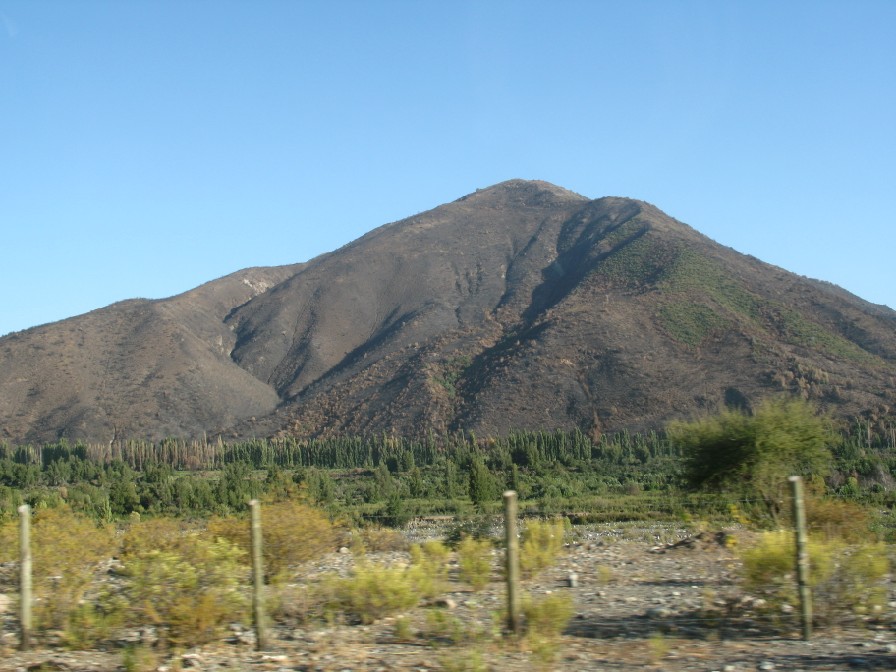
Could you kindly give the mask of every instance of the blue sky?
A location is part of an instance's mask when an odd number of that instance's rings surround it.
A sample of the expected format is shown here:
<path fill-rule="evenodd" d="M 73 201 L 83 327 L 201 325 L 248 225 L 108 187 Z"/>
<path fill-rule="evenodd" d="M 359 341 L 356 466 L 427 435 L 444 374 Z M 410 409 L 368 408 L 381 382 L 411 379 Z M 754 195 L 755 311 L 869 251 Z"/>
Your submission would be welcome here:
<path fill-rule="evenodd" d="M 594 198 L 615 195 L 645 199 L 721 243 L 798 273 L 834 282 L 869 300 L 896 308 L 896 1 L 845 1 L 443 2 L 303 2 L 0 0 L 0 282 L 3 286 L 0 334 L 75 315 L 127 298 L 170 296 L 245 267 L 298 262 L 337 248 L 369 230 L 512 177 L 544 179 Z"/>

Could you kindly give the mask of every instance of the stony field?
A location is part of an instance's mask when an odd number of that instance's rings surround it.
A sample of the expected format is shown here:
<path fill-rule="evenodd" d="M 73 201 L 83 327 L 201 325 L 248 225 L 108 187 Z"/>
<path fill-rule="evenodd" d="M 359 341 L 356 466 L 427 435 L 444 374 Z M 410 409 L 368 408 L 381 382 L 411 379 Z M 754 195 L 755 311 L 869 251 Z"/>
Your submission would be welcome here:
<path fill-rule="evenodd" d="M 748 531 L 691 534 L 671 527 L 640 528 L 609 526 L 579 528 L 557 563 L 524 583 L 524 590 L 535 597 L 559 593 L 571 596 L 574 615 L 560 638 L 546 644 L 502 636 L 498 615 L 506 602 L 499 566 L 501 559 L 496 552 L 492 580 L 484 590 L 475 592 L 457 580 L 455 563 L 449 571 L 449 588 L 442 598 L 368 625 L 305 623 L 299 616 L 304 585 L 312 585 L 325 572 L 349 573 L 357 558 L 342 548 L 296 573 L 291 594 L 298 604 L 286 606 L 272 629 L 269 651 L 256 652 L 250 624 L 232 624 L 227 641 L 184 651 L 161 653 L 142 647 L 140 656 L 124 653 L 127 642 L 152 641 L 152 629 L 124 633 L 122 641 L 110 642 L 106 650 L 72 651 L 47 646 L 23 653 L 17 651 L 16 616 L 6 600 L 0 651 L 0 670 L 274 670 L 405 670 L 614 670 L 645 669 L 679 671 L 804 670 L 896 669 L 896 590 L 890 580 L 887 610 L 875 616 L 817 628 L 811 641 L 802 641 L 794 614 L 785 608 L 777 619 L 759 615 L 763 605 L 757 596 L 744 594 L 738 583 L 739 563 L 729 539 L 748 544 Z M 374 553 L 374 560 L 396 565 L 409 562 L 406 551 Z M 0 591 L 11 594 L 13 572 L 7 566 Z M 430 528 L 415 528 L 408 533 L 417 538 L 438 534 Z"/>

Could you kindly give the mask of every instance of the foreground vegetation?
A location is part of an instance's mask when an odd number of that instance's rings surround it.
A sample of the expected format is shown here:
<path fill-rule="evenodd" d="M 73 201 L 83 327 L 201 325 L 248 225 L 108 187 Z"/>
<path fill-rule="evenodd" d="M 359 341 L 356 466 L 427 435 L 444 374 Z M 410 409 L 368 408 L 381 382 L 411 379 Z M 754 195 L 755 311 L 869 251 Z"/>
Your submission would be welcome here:
<path fill-rule="evenodd" d="M 460 531 L 457 543 L 439 539 L 411 545 L 400 531 L 378 527 L 352 528 L 301 502 L 267 503 L 262 509 L 265 544 L 266 613 L 281 634 L 377 623 L 388 640 L 433 648 L 443 669 L 487 669 L 482 656 L 524 651 L 533 668 L 552 669 L 564 642 L 566 628 L 577 609 L 575 591 L 555 590 L 556 581 L 542 576 L 557 564 L 582 533 L 565 519 L 527 520 L 521 532 L 523 630 L 510 633 L 502 609 L 467 618 L 454 611 L 449 595 L 474 605 L 485 590 L 484 605 L 503 592 L 501 539 L 487 533 L 476 536 Z M 233 639 L 234 623 L 248 631 L 250 621 L 248 521 L 232 516 L 195 521 L 163 517 L 101 525 L 63 506 L 35 512 L 32 532 L 35 584 L 35 638 L 40 645 L 120 651 L 125 669 L 156 670 L 163 660 L 176 660 L 185 649 L 223 639 L 249 647 L 252 638 Z M 884 624 L 892 549 L 884 544 L 846 538 L 843 533 L 856 525 L 851 524 L 814 535 L 811 547 L 817 625 Z M 777 531 L 729 535 L 721 561 L 741 560 L 741 589 L 734 618 L 752 618 L 786 632 L 794 623 L 793 535 Z M 16 521 L 0 524 L 0 564 L 16 561 Z M 720 627 L 728 607 L 710 599 L 696 617 L 709 633 Z M 610 592 L 630 569 L 627 563 L 616 567 L 601 566 L 591 579 Z M 650 523 L 625 529 L 645 535 L 654 529 Z M 695 534 L 704 529 L 705 522 L 695 521 L 686 526 Z M 332 555 L 343 544 L 347 551 Z M 741 613 L 745 604 L 753 613 Z"/>

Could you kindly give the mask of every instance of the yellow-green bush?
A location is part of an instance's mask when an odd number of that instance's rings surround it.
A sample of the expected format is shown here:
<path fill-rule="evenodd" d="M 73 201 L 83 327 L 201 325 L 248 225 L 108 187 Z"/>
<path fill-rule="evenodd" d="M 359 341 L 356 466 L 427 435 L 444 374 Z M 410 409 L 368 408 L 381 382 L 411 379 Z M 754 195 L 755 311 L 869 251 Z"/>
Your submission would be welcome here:
<path fill-rule="evenodd" d="M 552 593 L 538 599 L 527 597 L 524 601 L 522 608 L 525 619 L 527 635 L 538 635 L 544 637 L 556 637 L 562 634 L 573 614 L 573 606 L 571 597 L 564 593 Z"/>
<path fill-rule="evenodd" d="M 152 551 L 176 551 L 181 548 L 192 539 L 192 535 L 201 529 L 198 525 L 171 518 L 154 518 L 143 520 L 137 518 L 132 521 L 123 532 L 121 543 L 121 553 L 123 558 L 140 556 Z"/>
<path fill-rule="evenodd" d="M 795 538 L 793 532 L 788 530 L 763 532 L 755 544 L 741 551 L 745 586 L 749 590 L 762 592 L 775 595 L 785 601 L 794 599 L 796 592 Z M 814 586 L 830 579 L 834 568 L 835 546 L 840 546 L 835 542 L 826 542 L 812 536 L 809 541 L 808 548 L 812 570 L 810 584 Z"/>
<path fill-rule="evenodd" d="M 244 588 L 248 582 L 248 575 L 242 561 L 243 551 L 221 538 L 211 540 L 192 534 L 181 538 L 181 543 L 166 550 L 142 550 L 125 556 L 123 573 L 126 578 L 124 598 L 128 622 L 138 625 L 151 624 L 158 628 L 160 639 L 165 644 L 183 646 L 208 642 L 220 635 L 224 625 L 233 621 L 248 620 L 248 603 Z"/>
<path fill-rule="evenodd" d="M 489 582 L 492 569 L 492 543 L 486 539 L 478 540 L 470 536 L 464 536 L 457 548 L 457 552 L 460 576 L 461 580 L 467 583 L 476 591 L 482 590 Z"/>
<path fill-rule="evenodd" d="M 868 613 L 880 610 L 885 602 L 886 594 L 884 581 L 890 568 L 886 545 L 877 543 L 848 545 L 841 540 L 810 536 L 808 547 L 810 567 L 809 583 L 813 593 L 813 610 L 817 621 L 828 622 L 842 616 Z M 797 601 L 796 567 L 794 534 L 790 531 L 764 532 L 756 544 L 741 551 L 745 589 L 764 596 L 772 609 L 778 610 L 783 604 L 795 605 Z"/>
<path fill-rule="evenodd" d="M 448 569 L 447 565 L 450 551 L 440 540 L 429 540 L 419 544 L 411 545 L 410 552 L 412 566 L 419 568 L 429 577 L 429 581 L 419 587 L 423 590 L 422 597 L 431 597 L 443 591 L 447 578 Z"/>
<path fill-rule="evenodd" d="M 882 610 L 887 600 L 887 589 L 884 580 L 891 569 L 886 545 L 882 543 L 874 543 L 849 548 L 841 557 L 838 571 L 839 579 L 835 596 L 839 609 L 846 609 L 856 614 L 874 613 Z"/>
<path fill-rule="evenodd" d="M 261 510 L 264 566 L 268 581 L 278 582 L 282 580 L 289 567 L 317 558 L 337 548 L 340 532 L 322 511 L 294 501 L 286 501 L 264 505 Z M 249 518 L 214 518 L 207 523 L 207 534 L 212 537 L 222 537 L 246 552 L 245 556 L 248 561 L 251 544 Z"/>
<path fill-rule="evenodd" d="M 61 630 L 65 640 L 74 645 L 84 643 L 102 635 L 114 620 L 114 616 L 85 606 L 91 586 L 95 579 L 99 563 L 116 555 L 117 545 L 114 532 L 109 526 L 98 526 L 92 520 L 73 513 L 68 508 L 41 509 L 33 515 L 31 539 L 34 598 L 34 624 L 40 630 Z"/>
<path fill-rule="evenodd" d="M 367 624 L 372 623 L 381 618 L 416 606 L 423 597 L 433 593 L 433 577 L 429 575 L 425 564 L 415 564 L 408 567 L 390 567 L 366 562 L 359 565 L 350 577 L 345 578 L 331 577 L 324 581 L 322 589 L 327 596 L 326 607 L 329 611 L 341 613 L 354 620 Z"/>
<path fill-rule="evenodd" d="M 522 535 L 520 551 L 520 566 L 524 576 L 530 576 L 554 564 L 563 548 L 564 538 L 568 522 L 565 518 L 551 521 L 545 521 L 531 520 L 526 522 Z"/>
<path fill-rule="evenodd" d="M 523 601 L 522 609 L 525 619 L 526 628 L 524 641 L 541 664 L 547 664 L 555 658 L 559 647 L 561 636 L 573 614 L 573 606 L 571 597 L 567 594 L 553 593 L 537 599 L 528 597 Z"/>

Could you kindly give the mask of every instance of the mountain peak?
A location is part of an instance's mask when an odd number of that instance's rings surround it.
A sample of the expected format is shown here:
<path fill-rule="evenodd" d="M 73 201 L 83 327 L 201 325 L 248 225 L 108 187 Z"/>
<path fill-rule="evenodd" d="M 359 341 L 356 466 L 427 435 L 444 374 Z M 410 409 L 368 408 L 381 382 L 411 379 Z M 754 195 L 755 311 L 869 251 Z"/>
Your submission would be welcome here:
<path fill-rule="evenodd" d="M 538 180 L 510 179 L 485 188 L 480 189 L 456 200 L 465 201 L 473 199 L 477 201 L 495 200 L 520 201 L 529 204 L 543 204 L 548 200 L 572 202 L 578 201 L 585 202 L 591 199 L 546 181 Z"/>

